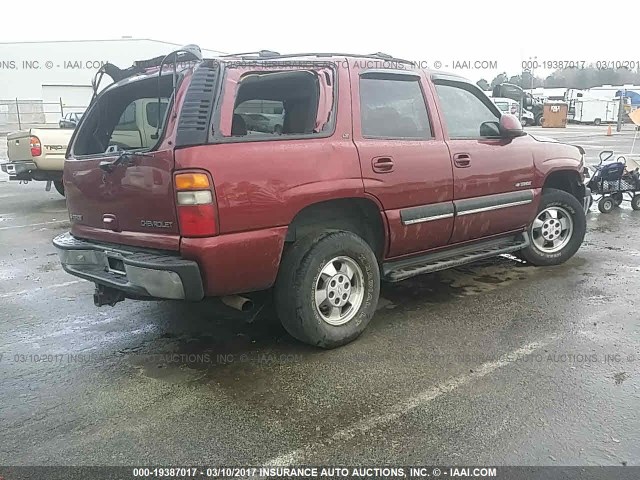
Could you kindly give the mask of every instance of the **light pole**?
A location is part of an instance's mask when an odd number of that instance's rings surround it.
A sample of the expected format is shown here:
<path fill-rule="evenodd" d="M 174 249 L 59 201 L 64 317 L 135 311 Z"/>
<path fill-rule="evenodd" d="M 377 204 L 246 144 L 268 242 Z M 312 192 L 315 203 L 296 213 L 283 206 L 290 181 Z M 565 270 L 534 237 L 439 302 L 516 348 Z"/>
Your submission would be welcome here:
<path fill-rule="evenodd" d="M 622 128 L 622 124 L 624 109 L 624 100 L 626 97 L 626 90 L 621 90 L 621 93 L 619 103 L 619 107 L 617 123 L 616 132 L 620 132 Z"/>
<path fill-rule="evenodd" d="M 531 90 L 532 90 L 531 94 L 532 94 L 534 87 L 535 69 L 535 65 L 537 61 L 537 56 L 535 56 L 534 58 L 533 56 L 533 61 L 531 63 L 532 66 L 530 74 L 531 74 Z"/>

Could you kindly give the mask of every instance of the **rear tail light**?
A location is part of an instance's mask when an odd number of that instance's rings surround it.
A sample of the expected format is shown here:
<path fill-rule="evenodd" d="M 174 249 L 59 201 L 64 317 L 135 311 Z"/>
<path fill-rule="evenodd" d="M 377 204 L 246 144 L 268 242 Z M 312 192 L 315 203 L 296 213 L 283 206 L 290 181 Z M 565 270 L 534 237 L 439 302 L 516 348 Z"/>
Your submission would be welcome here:
<path fill-rule="evenodd" d="M 40 140 L 37 136 L 30 136 L 30 144 L 31 156 L 36 157 L 41 155 L 42 154 L 42 150 Z"/>
<path fill-rule="evenodd" d="M 211 185 L 208 175 L 201 173 L 180 173 L 175 175 L 174 180 L 176 188 L 176 199 L 179 225 L 181 235 L 187 237 L 204 237 L 216 235 L 217 231 L 216 212 Z"/>

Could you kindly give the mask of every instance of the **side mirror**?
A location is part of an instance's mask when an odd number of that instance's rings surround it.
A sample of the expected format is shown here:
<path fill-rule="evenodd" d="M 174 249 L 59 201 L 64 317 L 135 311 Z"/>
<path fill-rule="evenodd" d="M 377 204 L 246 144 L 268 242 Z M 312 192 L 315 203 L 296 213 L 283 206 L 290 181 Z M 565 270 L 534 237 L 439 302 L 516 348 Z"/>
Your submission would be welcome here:
<path fill-rule="evenodd" d="M 505 137 L 509 138 L 513 138 L 522 136 L 526 134 L 523 129 L 522 125 L 516 116 L 508 114 L 503 114 L 500 119 L 499 123 L 500 133 Z"/>

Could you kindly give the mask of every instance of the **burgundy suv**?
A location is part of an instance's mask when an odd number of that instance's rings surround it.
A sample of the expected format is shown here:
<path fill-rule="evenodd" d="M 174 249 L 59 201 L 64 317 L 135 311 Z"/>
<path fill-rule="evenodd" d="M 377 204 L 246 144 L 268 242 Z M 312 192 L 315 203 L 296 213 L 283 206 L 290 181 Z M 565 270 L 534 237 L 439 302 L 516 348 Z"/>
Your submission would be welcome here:
<path fill-rule="evenodd" d="M 458 76 L 418 69 L 408 62 L 382 55 L 309 54 L 285 56 L 269 52 L 196 61 L 181 69 L 172 65 L 191 57 L 185 52 L 138 63 L 124 71 L 112 66 L 105 72 L 117 80 L 96 97 L 72 137 L 63 171 L 71 231 L 54 239 L 65 271 L 96 283 L 95 305 L 113 304 L 125 298 L 201 300 L 205 297 L 226 297 L 225 302 L 246 305 L 239 295 L 274 288 L 275 307 L 285 329 L 299 340 L 328 349 L 352 341 L 365 329 L 376 309 L 381 280 L 392 282 L 506 253 L 517 255 L 534 265 L 555 265 L 566 261 L 578 251 L 585 233 L 585 208 L 589 194 L 583 183 L 583 149 L 526 134 L 515 117 L 503 114 L 476 85 Z M 282 128 L 271 132 L 252 131 L 243 118 L 250 112 L 282 117 Z M 131 105 L 144 105 L 152 127 L 137 125 Z M 117 131 L 118 145 L 110 141 Z"/>

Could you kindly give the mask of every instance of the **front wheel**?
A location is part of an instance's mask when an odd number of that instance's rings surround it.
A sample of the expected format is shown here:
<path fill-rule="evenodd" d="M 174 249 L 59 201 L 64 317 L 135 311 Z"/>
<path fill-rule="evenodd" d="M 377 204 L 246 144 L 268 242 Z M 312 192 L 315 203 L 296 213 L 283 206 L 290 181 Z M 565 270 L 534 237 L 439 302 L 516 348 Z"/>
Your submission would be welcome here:
<path fill-rule="evenodd" d="M 380 290 L 380 273 L 376 257 L 369 245 L 361 238 L 351 232 L 341 231 L 328 231 L 299 240 L 284 253 L 275 287 L 275 302 L 278 315 L 285 329 L 294 337 L 303 342 L 324 348 L 333 348 L 349 343 L 362 333 L 375 313 Z"/>
<path fill-rule="evenodd" d="M 53 182 L 55 188 L 58 193 L 64 197 L 65 195 L 64 185 L 62 180 L 58 180 Z"/>
<path fill-rule="evenodd" d="M 601 213 L 610 213 L 613 209 L 615 206 L 615 202 L 613 198 L 609 196 L 605 197 L 604 197 L 599 201 L 598 206 L 598 208 Z"/>
<path fill-rule="evenodd" d="M 579 201 L 572 195 L 564 191 L 553 189 L 545 189 L 543 193 L 537 216 L 529 228 L 530 245 L 520 252 L 521 257 L 531 264 L 538 266 L 546 266 L 562 264 L 574 255 L 581 246 L 586 230 L 586 216 Z"/>

